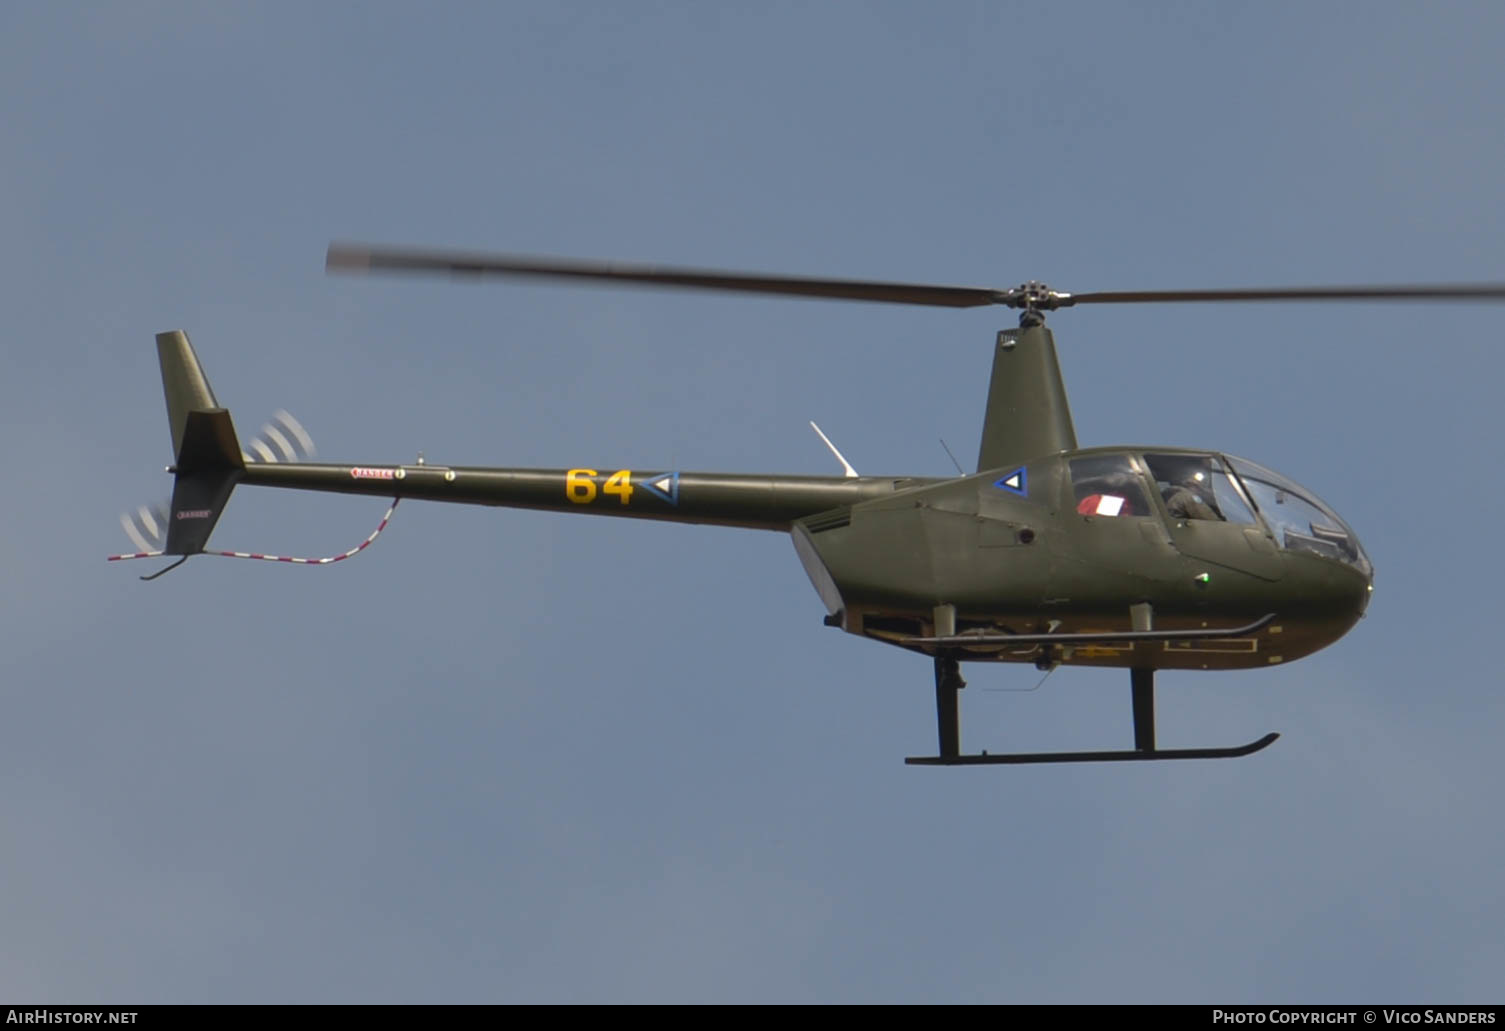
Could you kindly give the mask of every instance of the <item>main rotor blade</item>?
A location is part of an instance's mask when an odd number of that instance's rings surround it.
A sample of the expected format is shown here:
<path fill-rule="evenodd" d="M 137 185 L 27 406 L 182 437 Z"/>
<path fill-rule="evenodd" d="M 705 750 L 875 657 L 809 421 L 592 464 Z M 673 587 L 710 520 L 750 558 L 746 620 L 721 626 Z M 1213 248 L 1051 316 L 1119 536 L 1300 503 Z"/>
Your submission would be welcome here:
<path fill-rule="evenodd" d="M 1061 306 L 1097 303 L 1149 303 L 1239 301 L 1403 300 L 1505 300 L 1505 283 L 1478 284 L 1268 288 L 1159 291 L 1094 292 L 1062 295 Z"/>
<path fill-rule="evenodd" d="M 421 250 L 334 243 L 328 249 L 326 269 L 355 272 L 378 271 L 431 273 L 465 277 L 505 276 L 563 280 L 590 280 L 627 285 L 642 285 L 962 308 L 1009 303 L 1009 292 L 997 289 L 765 275 L 702 269 L 574 260 L 534 256 Z"/>
<path fill-rule="evenodd" d="M 681 288 L 961 308 L 995 305 L 1049 311 L 1083 304 L 1353 300 L 1357 301 L 1505 301 L 1505 283 L 1213 289 L 1064 293 L 1034 282 L 1006 289 L 770 275 L 708 269 L 516 255 L 333 243 L 327 253 L 326 266 L 329 271 L 423 273 L 476 278 L 494 276 Z"/>

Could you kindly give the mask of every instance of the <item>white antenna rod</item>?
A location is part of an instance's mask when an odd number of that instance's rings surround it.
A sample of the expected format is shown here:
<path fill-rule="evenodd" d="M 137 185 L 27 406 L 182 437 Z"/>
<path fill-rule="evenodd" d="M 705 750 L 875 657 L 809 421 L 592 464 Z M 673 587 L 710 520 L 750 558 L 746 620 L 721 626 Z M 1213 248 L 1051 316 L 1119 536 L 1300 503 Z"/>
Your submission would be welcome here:
<path fill-rule="evenodd" d="M 860 476 L 856 471 L 812 419 L 810 425 L 845 469 L 845 477 L 856 477 Z"/>

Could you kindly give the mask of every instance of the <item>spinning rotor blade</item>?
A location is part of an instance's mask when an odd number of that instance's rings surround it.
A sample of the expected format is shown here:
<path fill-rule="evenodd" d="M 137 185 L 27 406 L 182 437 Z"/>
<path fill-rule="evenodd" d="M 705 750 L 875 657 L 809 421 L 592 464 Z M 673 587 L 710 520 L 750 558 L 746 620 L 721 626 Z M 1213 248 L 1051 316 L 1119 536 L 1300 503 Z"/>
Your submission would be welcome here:
<path fill-rule="evenodd" d="M 1074 294 L 1057 291 L 1035 281 L 1004 289 L 770 275 L 716 270 L 529 256 L 333 243 L 327 253 L 326 268 L 331 271 L 364 272 L 411 272 L 478 278 L 494 276 L 613 283 L 961 308 L 1001 305 L 1012 308 L 1051 311 L 1080 304 L 1364 300 L 1434 300 L 1479 301 L 1505 300 L 1505 283 L 1218 289 L 1163 291 L 1105 291 Z"/>
<path fill-rule="evenodd" d="M 514 255 L 503 255 L 372 247 L 354 244 L 332 244 L 327 253 L 326 269 L 357 272 L 378 271 L 434 273 L 465 277 L 506 276 L 561 280 L 591 280 L 612 283 L 660 286 L 964 308 L 1007 303 L 1000 291 L 994 289 L 764 275 L 724 271 Z"/>
<path fill-rule="evenodd" d="M 1505 300 L 1505 284 L 1456 284 L 1452 285 L 1415 285 L 1267 288 L 1212 290 L 1100 292 L 1063 295 L 1062 307 L 1078 304 L 1099 303 L 1137 303 L 1239 301 L 1387 300 Z"/>

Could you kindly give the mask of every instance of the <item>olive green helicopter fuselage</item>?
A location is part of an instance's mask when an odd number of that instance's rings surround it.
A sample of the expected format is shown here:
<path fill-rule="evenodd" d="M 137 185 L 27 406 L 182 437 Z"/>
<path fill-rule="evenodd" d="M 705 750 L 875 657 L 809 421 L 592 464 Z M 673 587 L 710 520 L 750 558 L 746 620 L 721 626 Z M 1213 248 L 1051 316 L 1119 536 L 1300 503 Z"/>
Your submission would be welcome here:
<path fill-rule="evenodd" d="M 914 761 L 944 764 L 1206 757 L 1245 754 L 1275 738 L 1239 749 L 1161 750 L 1153 742 L 1153 673 L 1157 670 L 1229 670 L 1262 667 L 1301 658 L 1341 638 L 1363 614 L 1372 588 L 1372 570 L 1353 532 L 1310 492 L 1255 464 L 1213 452 L 1179 448 L 1077 448 L 1051 332 L 1039 323 L 998 334 L 977 474 L 956 477 L 790 476 L 593 467 L 526 469 L 407 464 L 247 461 L 227 411 L 219 407 L 185 333 L 160 333 L 158 347 L 177 461 L 163 555 L 201 554 L 234 486 L 260 486 L 785 531 L 826 609 L 826 625 L 935 657 L 940 756 Z M 1134 671 L 1135 751 L 1009 756 L 961 755 L 956 701 L 962 661 L 1120 667 Z"/>
<path fill-rule="evenodd" d="M 746 528 L 786 533 L 826 611 L 825 625 L 934 658 L 939 751 L 912 764 L 949 765 L 1209 758 L 1246 755 L 1270 745 L 1276 734 L 1236 748 L 1160 749 L 1154 737 L 1154 673 L 1159 670 L 1231 671 L 1290 663 L 1337 641 L 1363 617 L 1373 589 L 1373 567 L 1351 528 L 1313 493 L 1264 466 L 1210 449 L 1138 446 L 1079 448 L 1046 312 L 1085 303 L 1305 300 L 1505 300 L 1505 286 L 1301 288 L 1064 294 L 1032 282 L 1008 290 L 783 277 L 657 267 L 334 245 L 329 268 L 593 281 L 955 307 L 998 304 L 1021 309 L 1020 327 L 997 333 L 976 473 L 947 477 L 858 475 L 828 440 L 846 475 L 823 477 L 622 468 L 599 464 L 550 469 L 304 461 L 280 430 L 264 426 L 281 455 L 259 438 L 245 452 L 227 411 L 220 407 L 184 332 L 157 335 L 175 461 L 173 502 L 154 519 L 142 508 L 142 530 L 122 519 L 134 541 L 161 530 L 162 546 L 119 558 L 213 554 L 276 559 L 262 554 L 207 551 L 207 540 L 237 484 Z M 958 710 L 962 662 L 1018 662 L 1048 670 L 1063 666 L 1129 668 L 1135 748 L 1119 752 L 962 754 Z M 361 548 L 331 558 L 279 560 L 322 564 L 347 558 Z"/>

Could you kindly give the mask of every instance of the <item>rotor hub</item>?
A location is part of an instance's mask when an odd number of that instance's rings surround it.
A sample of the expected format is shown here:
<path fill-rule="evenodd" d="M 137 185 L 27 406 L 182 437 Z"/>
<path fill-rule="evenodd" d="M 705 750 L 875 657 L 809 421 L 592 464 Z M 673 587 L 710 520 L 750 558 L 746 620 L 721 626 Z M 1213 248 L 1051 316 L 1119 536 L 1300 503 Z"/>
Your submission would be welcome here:
<path fill-rule="evenodd" d="M 1020 310 L 1020 325 L 1024 327 L 1040 325 L 1044 322 L 1043 313 L 1072 305 L 1075 301 L 1071 294 L 1054 290 L 1042 282 L 1032 280 L 1001 292 L 997 296 L 997 303 Z"/>
<path fill-rule="evenodd" d="M 1054 290 L 1042 282 L 1032 280 L 1003 292 L 999 302 L 1009 307 L 1029 310 L 1048 311 L 1070 306 L 1075 302 L 1071 294 Z"/>

